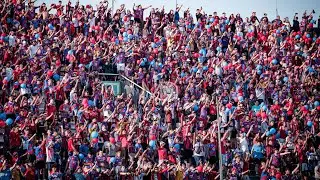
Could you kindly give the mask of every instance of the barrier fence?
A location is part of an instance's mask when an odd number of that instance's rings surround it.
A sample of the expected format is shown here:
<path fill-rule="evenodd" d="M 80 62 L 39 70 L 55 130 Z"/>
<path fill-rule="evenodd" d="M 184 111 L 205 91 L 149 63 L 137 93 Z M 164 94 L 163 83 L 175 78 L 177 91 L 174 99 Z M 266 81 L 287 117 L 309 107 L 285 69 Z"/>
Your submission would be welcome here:
<path fill-rule="evenodd" d="M 111 85 L 114 91 L 115 93 L 116 91 L 119 96 L 122 92 L 123 93 L 127 95 L 131 95 L 133 99 L 134 105 L 138 106 L 139 96 L 142 94 L 140 93 L 144 93 L 143 96 L 147 99 L 153 94 L 148 90 L 136 83 L 131 79 L 121 74 L 111 73 L 100 73 L 97 75 L 101 76 L 101 80 L 107 85 Z M 115 82 L 119 82 L 119 84 L 117 85 L 112 86 L 112 85 Z M 118 87 L 115 86 L 120 86 Z M 112 82 L 113 79 L 113 83 Z"/>

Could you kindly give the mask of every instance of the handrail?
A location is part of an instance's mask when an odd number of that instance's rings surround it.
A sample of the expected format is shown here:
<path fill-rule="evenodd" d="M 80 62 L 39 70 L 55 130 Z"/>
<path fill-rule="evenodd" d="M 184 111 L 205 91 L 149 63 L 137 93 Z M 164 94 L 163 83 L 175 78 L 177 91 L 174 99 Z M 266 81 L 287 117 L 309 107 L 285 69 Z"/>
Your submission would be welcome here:
<path fill-rule="evenodd" d="M 139 85 L 130 79 L 125 76 L 120 74 L 108 73 L 98 73 L 98 75 L 104 75 L 117 76 L 121 76 L 122 77 L 133 84 L 138 87 L 142 90 L 146 92 L 150 95 L 152 95 L 152 93 Z"/>
<path fill-rule="evenodd" d="M 98 73 L 98 75 L 104 75 L 109 76 L 107 75 L 112 76 L 118 76 L 120 74 L 110 73 Z"/>

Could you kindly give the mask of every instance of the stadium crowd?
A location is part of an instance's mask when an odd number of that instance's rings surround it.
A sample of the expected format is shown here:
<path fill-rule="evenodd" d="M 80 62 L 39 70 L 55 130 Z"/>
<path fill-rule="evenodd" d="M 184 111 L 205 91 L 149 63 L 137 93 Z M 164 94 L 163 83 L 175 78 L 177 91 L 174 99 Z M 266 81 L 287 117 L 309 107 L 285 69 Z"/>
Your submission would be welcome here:
<path fill-rule="evenodd" d="M 273 21 L 266 14 L 259 19 L 254 11 L 251 17 L 244 18 L 239 14 L 205 13 L 201 7 L 193 15 L 187 8 L 182 13 L 182 5 L 170 11 L 157 7 L 136 5 L 132 8 L 121 5 L 113 14 L 107 0 L 93 6 L 60 2 L 49 5 L 36 6 L 32 0 L 4 0 L 0 5 L 0 132 L 1 136 L 0 180 L 39 179 L 57 180 L 62 179 L 90 180 L 101 179 L 178 179 L 216 179 L 220 178 L 233 180 L 242 179 L 283 180 L 320 179 L 319 87 L 320 37 L 315 30 L 320 21 L 313 16 L 315 11 L 301 15 L 295 14 L 292 21 L 287 18 L 281 19 L 279 15 Z M 138 91 L 136 85 L 127 86 L 123 92 L 117 95 L 113 88 L 104 84 L 100 77 L 101 73 L 117 73 L 130 79 L 143 88 Z M 219 174 L 219 153 L 221 157 L 223 174 Z M 221 141 L 218 140 L 218 127 L 221 132 Z M 143 13 L 149 8 L 150 14 Z"/>

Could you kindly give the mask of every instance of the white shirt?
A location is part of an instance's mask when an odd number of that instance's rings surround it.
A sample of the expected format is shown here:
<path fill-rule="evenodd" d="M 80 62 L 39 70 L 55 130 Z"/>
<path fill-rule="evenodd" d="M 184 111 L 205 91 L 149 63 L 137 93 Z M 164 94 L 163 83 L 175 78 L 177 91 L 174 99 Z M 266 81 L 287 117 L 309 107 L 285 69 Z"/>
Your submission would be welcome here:
<path fill-rule="evenodd" d="M 74 27 L 78 27 L 79 26 L 79 22 L 77 18 L 73 18 L 72 21 L 74 25 Z"/>
<path fill-rule="evenodd" d="M 33 57 L 36 53 L 38 49 L 38 45 L 33 46 L 35 45 L 31 45 L 30 48 L 30 57 Z"/>
<path fill-rule="evenodd" d="M 55 162 L 54 157 L 54 151 L 52 141 L 46 146 L 46 162 Z"/>
<path fill-rule="evenodd" d="M 15 46 L 15 36 L 11 36 L 10 34 L 9 39 L 9 46 Z"/>
<path fill-rule="evenodd" d="M 103 111 L 103 114 L 106 119 L 110 117 L 113 112 L 109 110 L 108 111 L 107 109 Z"/>
<path fill-rule="evenodd" d="M 263 100 L 265 99 L 265 93 L 263 89 L 256 88 L 258 89 L 255 90 L 257 98 Z"/>
<path fill-rule="evenodd" d="M 116 154 L 116 150 L 114 149 L 116 149 L 115 145 L 108 142 L 104 142 L 106 143 L 104 144 L 106 149 L 108 150 L 108 155 L 111 156 L 115 156 Z"/>
<path fill-rule="evenodd" d="M 28 139 L 21 138 L 22 140 L 23 150 L 27 150 L 29 145 L 30 140 Z"/>
<path fill-rule="evenodd" d="M 204 146 L 202 142 L 196 142 L 194 145 L 194 156 L 204 156 L 205 155 L 204 150 Z M 199 153 L 197 153 L 196 149 L 199 148 L 200 148 Z"/>
<path fill-rule="evenodd" d="M 21 88 L 20 91 L 22 95 L 28 94 L 30 92 L 28 88 Z"/>
<path fill-rule="evenodd" d="M 95 17 L 92 18 L 88 20 L 88 21 L 90 25 L 90 27 L 95 26 Z"/>
<path fill-rule="evenodd" d="M 240 142 L 240 146 L 242 151 L 244 152 L 248 152 L 249 151 L 248 142 L 246 137 L 242 137 L 244 138 L 239 138 Z"/>
<path fill-rule="evenodd" d="M 13 73 L 13 69 L 11 68 L 6 68 L 6 78 L 7 76 L 10 80 L 12 77 Z"/>

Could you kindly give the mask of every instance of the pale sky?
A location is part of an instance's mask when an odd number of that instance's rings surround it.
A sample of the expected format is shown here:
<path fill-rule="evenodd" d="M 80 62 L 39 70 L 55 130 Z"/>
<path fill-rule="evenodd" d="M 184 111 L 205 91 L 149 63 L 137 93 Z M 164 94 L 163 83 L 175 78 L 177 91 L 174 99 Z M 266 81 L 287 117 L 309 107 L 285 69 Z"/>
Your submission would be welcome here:
<path fill-rule="evenodd" d="M 229 17 L 230 13 L 236 14 L 240 12 L 242 18 L 250 16 L 252 11 L 256 11 L 258 18 L 262 17 L 264 13 L 268 14 L 269 19 L 274 19 L 276 15 L 276 3 L 278 7 L 278 12 L 282 19 L 288 16 L 291 22 L 295 12 L 299 13 L 300 16 L 299 19 L 304 11 L 307 10 L 308 14 L 314 9 L 316 13 L 314 16 L 317 20 L 320 14 L 320 0 L 177 0 L 178 4 L 183 4 L 182 10 L 186 9 L 189 7 L 193 15 L 196 9 L 202 6 L 204 11 L 209 14 L 215 11 L 220 15 L 225 11 Z M 144 7 L 151 5 L 155 7 L 161 8 L 163 5 L 167 11 L 175 8 L 175 0 L 115 0 L 115 8 L 119 7 L 121 4 L 125 4 L 126 7 L 132 9 L 133 3 L 137 5 L 140 4 Z M 90 4 L 94 6 L 100 2 L 100 0 L 79 0 L 81 4 Z M 58 0 L 38 0 L 37 2 L 38 4 L 44 2 L 48 5 L 52 3 L 58 2 Z M 71 0 L 72 4 L 75 4 L 76 0 Z M 62 0 L 64 4 L 69 0 Z M 109 1 L 111 5 L 111 0 L 109 0 Z M 146 10 L 146 15 L 148 12 Z"/>

